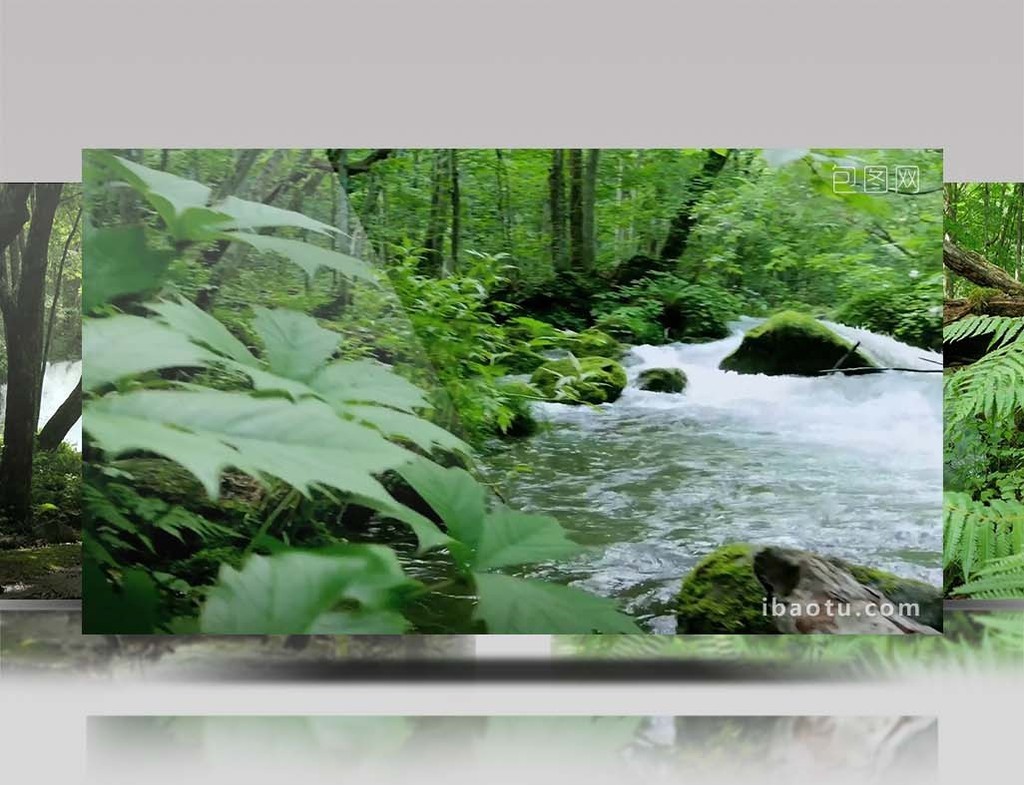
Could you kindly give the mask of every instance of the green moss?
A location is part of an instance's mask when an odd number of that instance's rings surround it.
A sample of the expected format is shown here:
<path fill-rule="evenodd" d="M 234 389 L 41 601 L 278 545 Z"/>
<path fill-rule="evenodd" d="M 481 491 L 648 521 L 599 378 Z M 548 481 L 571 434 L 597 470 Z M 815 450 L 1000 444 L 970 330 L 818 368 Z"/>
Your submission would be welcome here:
<path fill-rule="evenodd" d="M 547 400 L 571 404 L 600 404 L 617 400 L 627 383 L 626 372 L 616 360 L 600 357 L 569 358 L 547 361 L 533 373 L 530 381 Z"/>
<path fill-rule="evenodd" d="M 942 603 L 942 593 L 938 588 L 922 581 L 907 579 L 885 571 L 853 564 L 833 558 L 833 563 L 848 570 L 858 582 L 876 589 L 897 605 L 904 603 L 917 604 L 920 612 L 915 618 L 921 623 L 941 631 L 943 614 Z"/>
<path fill-rule="evenodd" d="M 624 351 L 623 347 L 615 338 L 600 330 L 593 328 L 589 328 L 567 339 L 565 343 L 568 349 L 577 357 L 603 357 L 611 359 L 617 359 L 621 357 Z"/>
<path fill-rule="evenodd" d="M 81 544 L 74 543 L 53 545 L 36 548 L 29 548 L 6 551 L 0 551 L 0 585 L 16 583 L 31 582 L 50 574 L 64 571 L 78 567 L 81 562 Z"/>
<path fill-rule="evenodd" d="M 681 369 L 655 368 L 642 371 L 637 379 L 640 389 L 653 392 L 680 393 L 684 390 L 688 382 L 686 375 Z"/>
<path fill-rule="evenodd" d="M 679 634 L 720 634 L 724 633 L 773 634 L 778 632 L 771 619 L 762 613 L 762 604 L 767 591 L 754 574 L 753 559 L 757 549 L 749 544 L 737 543 L 721 547 L 701 560 L 685 579 L 677 596 L 676 608 Z"/>
<path fill-rule="evenodd" d="M 720 369 L 746 374 L 785 375 L 816 375 L 820 372 L 834 368 L 839 363 L 841 368 L 874 367 L 874 363 L 859 351 L 851 351 L 852 345 L 811 316 L 793 311 L 782 311 L 746 333 L 740 346 L 720 363 Z"/>

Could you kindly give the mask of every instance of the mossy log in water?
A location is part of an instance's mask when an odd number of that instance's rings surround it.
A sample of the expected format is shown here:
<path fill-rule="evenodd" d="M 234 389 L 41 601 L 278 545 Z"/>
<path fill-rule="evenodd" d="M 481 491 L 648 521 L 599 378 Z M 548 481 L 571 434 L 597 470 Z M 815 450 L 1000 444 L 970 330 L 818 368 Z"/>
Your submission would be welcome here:
<path fill-rule="evenodd" d="M 686 375 L 681 369 L 671 368 L 653 368 L 642 371 L 638 378 L 638 386 L 643 390 L 652 392 L 675 393 L 682 393 L 688 382 Z"/>
<path fill-rule="evenodd" d="M 745 374 L 814 376 L 834 368 L 874 368 L 876 364 L 851 344 L 811 316 L 793 311 L 784 311 L 774 315 L 764 322 L 746 333 L 740 346 L 720 362 L 719 369 Z"/>
<path fill-rule="evenodd" d="M 611 359 L 600 357 L 590 357 L 576 358 L 570 357 L 547 362 L 534 372 L 530 381 L 547 400 L 570 404 L 594 404 L 609 403 L 618 399 L 627 383 L 626 373 L 621 364 Z"/>
<path fill-rule="evenodd" d="M 788 596 L 809 575 L 810 567 L 817 565 L 846 581 L 853 593 L 864 592 L 855 602 L 871 601 L 880 606 L 886 600 L 897 606 L 908 603 L 916 604 L 919 611 L 916 616 L 906 616 L 909 624 L 937 632 L 942 630 L 942 605 L 941 590 L 924 582 L 903 578 L 888 572 L 802 551 L 734 543 L 722 547 L 705 557 L 686 578 L 677 596 L 677 632 L 681 634 L 772 634 L 794 631 L 787 628 L 782 617 L 764 614 L 765 603 L 777 596 L 781 602 L 789 602 Z M 871 619 L 862 622 L 851 616 L 849 624 L 866 623 Z M 814 632 L 843 630 L 825 630 L 819 625 Z"/>

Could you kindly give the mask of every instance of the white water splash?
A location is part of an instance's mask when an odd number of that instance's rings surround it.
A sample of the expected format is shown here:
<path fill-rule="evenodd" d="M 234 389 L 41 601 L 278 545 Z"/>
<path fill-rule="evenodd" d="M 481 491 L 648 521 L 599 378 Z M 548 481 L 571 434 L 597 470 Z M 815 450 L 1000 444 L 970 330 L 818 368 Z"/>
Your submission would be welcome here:
<path fill-rule="evenodd" d="M 38 427 L 41 428 L 57 410 L 78 383 L 82 373 L 82 361 L 66 361 L 47 364 L 42 389 Z M 82 423 L 80 418 L 66 436 L 64 441 L 81 451 L 82 437 Z M 0 428 L 2 428 L 3 416 L 6 409 L 7 384 L 0 386 Z"/>

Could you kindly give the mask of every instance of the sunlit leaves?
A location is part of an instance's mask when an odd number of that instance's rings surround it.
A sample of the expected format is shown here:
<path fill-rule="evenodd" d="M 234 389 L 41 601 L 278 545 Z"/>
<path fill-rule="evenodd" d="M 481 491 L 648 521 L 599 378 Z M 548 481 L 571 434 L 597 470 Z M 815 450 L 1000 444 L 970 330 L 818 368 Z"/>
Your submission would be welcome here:
<path fill-rule="evenodd" d="M 282 309 L 272 310 L 256 307 L 253 326 L 263 342 L 266 352 L 266 359 L 273 373 L 294 380 L 305 381 L 338 350 L 340 334 L 320 327 L 314 318 L 298 312 Z"/>
<path fill-rule="evenodd" d="M 507 566 L 561 559 L 575 554 L 580 550 L 579 546 L 568 539 L 562 526 L 552 517 L 527 514 L 499 505 L 486 516 L 479 537 L 475 545 L 472 565 L 475 570 L 491 570 Z"/>
<path fill-rule="evenodd" d="M 343 634 L 373 632 L 377 634 L 395 634 L 404 632 L 408 625 L 397 609 L 402 592 L 414 584 L 405 576 L 392 550 L 381 546 L 351 545 L 334 548 L 329 552 L 288 551 L 270 556 L 251 555 L 239 571 L 223 565 L 217 585 L 210 590 L 200 616 L 200 631 L 210 634 Z"/>
<path fill-rule="evenodd" d="M 304 242 L 275 236 L 242 232 L 222 234 L 222 239 L 243 242 L 263 252 L 275 253 L 288 259 L 303 269 L 311 279 L 321 269 L 333 270 L 348 277 L 376 283 L 377 279 L 371 268 L 364 262 L 354 257 Z"/>
<path fill-rule="evenodd" d="M 175 301 L 166 300 L 148 305 L 149 310 L 157 314 L 160 320 L 193 341 L 246 366 L 258 366 L 258 361 L 243 343 L 233 336 L 221 322 L 189 301 L 182 298 Z"/>
<path fill-rule="evenodd" d="M 423 458 L 407 463 L 398 469 L 399 473 L 419 495 L 423 498 L 445 523 L 450 533 L 458 540 L 470 546 L 474 545 L 479 541 L 481 529 L 486 512 L 486 499 L 484 488 L 465 470 L 457 467 L 445 468 Z"/>
<path fill-rule="evenodd" d="M 215 205 L 215 210 L 231 218 L 224 228 L 236 230 L 249 230 L 273 227 L 290 227 L 309 230 L 323 234 L 338 233 L 338 229 L 299 213 L 259 202 L 243 200 L 233 196 L 229 196 Z"/>
<path fill-rule="evenodd" d="M 381 404 L 410 412 L 419 408 L 429 408 L 429 404 L 423 391 L 382 364 L 366 360 L 333 363 L 322 368 L 309 382 L 309 386 L 329 402 L 360 402 Z"/>
<path fill-rule="evenodd" d="M 486 624 L 488 632 L 499 634 L 587 634 L 598 633 L 631 634 L 642 632 L 630 619 L 619 612 L 613 601 L 569 587 L 495 574 L 475 573 L 474 577 L 479 601 L 474 616 Z"/>

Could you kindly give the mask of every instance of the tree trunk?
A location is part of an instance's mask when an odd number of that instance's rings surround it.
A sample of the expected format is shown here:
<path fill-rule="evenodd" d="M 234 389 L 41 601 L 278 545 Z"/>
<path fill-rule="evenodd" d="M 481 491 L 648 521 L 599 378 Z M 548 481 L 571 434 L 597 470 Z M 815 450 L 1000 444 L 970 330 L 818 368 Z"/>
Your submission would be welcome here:
<path fill-rule="evenodd" d="M 587 153 L 583 176 L 581 199 L 582 205 L 581 225 L 582 239 L 582 245 L 580 259 L 582 269 L 589 270 L 594 266 L 596 254 L 596 218 L 595 214 L 596 198 L 596 188 L 599 153 L 599 149 L 591 149 Z"/>
<path fill-rule="evenodd" d="M 566 250 L 565 221 L 564 153 L 563 149 L 551 150 L 551 162 L 548 179 L 549 189 L 549 208 L 551 224 L 551 256 L 552 264 L 555 270 L 562 270 L 566 268 L 568 260 Z"/>
<path fill-rule="evenodd" d="M 583 183 L 584 179 L 582 150 L 572 148 L 569 153 L 570 185 L 569 209 L 570 245 L 570 267 L 577 270 L 583 267 L 584 228 L 583 209 Z"/>
<path fill-rule="evenodd" d="M 446 195 L 448 190 L 447 161 L 447 151 L 438 149 L 434 151 L 432 174 L 432 193 L 427 228 L 423 243 L 426 271 L 430 275 L 440 275 L 443 271 L 444 256 L 443 251 L 447 217 Z"/>
<path fill-rule="evenodd" d="M 708 155 L 701 170 L 689 184 L 688 193 L 670 225 L 668 234 L 660 254 L 661 259 L 665 261 L 679 260 L 685 250 L 694 222 L 693 211 L 700 200 L 713 185 L 716 179 L 723 169 L 731 151 L 722 154 L 714 150 L 707 150 Z"/>
<path fill-rule="evenodd" d="M 450 272 L 458 271 L 461 239 L 461 206 L 458 161 L 458 153 L 457 149 L 451 149 L 449 161 L 450 177 L 451 223 L 451 245 Z"/>
<path fill-rule="evenodd" d="M 0 510 L 18 526 L 27 527 L 31 524 L 31 487 L 33 456 L 37 423 L 36 415 L 37 393 L 42 380 L 43 331 L 45 304 L 45 278 L 48 259 L 48 248 L 55 214 L 63 186 L 59 184 L 36 184 L 34 188 L 34 200 L 26 244 L 20 255 L 20 269 L 17 275 L 4 280 L 3 294 L 0 298 L 8 346 L 8 385 L 3 450 L 0 456 Z"/>
<path fill-rule="evenodd" d="M 943 241 L 943 262 L 948 269 L 980 286 L 999 290 L 1013 296 L 1024 296 L 1024 286 L 999 267 L 989 262 L 977 253 L 961 248 L 947 238 Z"/>
<path fill-rule="evenodd" d="M 82 416 L 82 384 L 81 379 L 77 385 L 40 431 L 37 442 L 38 449 L 42 451 L 54 451 L 61 444 L 71 429 Z"/>

